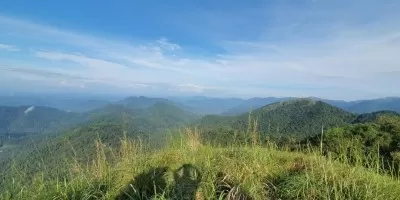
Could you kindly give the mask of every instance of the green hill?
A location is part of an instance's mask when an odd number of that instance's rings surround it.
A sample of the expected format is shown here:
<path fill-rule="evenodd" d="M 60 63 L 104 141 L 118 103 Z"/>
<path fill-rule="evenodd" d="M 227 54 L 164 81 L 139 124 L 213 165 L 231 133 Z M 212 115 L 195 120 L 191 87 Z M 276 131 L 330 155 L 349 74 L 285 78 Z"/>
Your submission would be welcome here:
<path fill-rule="evenodd" d="M 144 109 L 154 105 L 154 104 L 159 103 L 165 103 L 172 104 L 174 105 L 175 103 L 167 99 L 161 98 L 154 98 L 141 96 L 139 97 L 129 97 L 117 102 L 116 102 L 112 104 L 122 105 L 131 109 Z"/>
<path fill-rule="evenodd" d="M 57 135 L 45 135 L 40 138 L 36 138 L 32 141 L 23 141 L 24 146 L 18 148 L 14 148 L 15 152 L 18 151 L 20 155 L 17 157 L 20 163 L 32 163 L 29 167 L 34 172 L 36 168 L 33 163 L 39 164 L 44 162 L 53 166 L 52 161 L 57 160 L 57 156 L 63 155 L 70 156 L 74 155 L 78 161 L 86 160 L 94 155 L 93 153 L 96 149 L 93 142 L 98 139 L 105 144 L 111 147 L 117 147 L 119 140 L 125 136 L 129 138 L 135 138 L 140 137 L 145 143 L 151 141 L 151 146 L 162 146 L 165 141 L 165 133 L 170 129 L 174 129 L 186 124 L 193 122 L 197 117 L 196 115 L 186 112 L 179 108 L 173 105 L 165 103 L 157 103 L 145 109 L 131 109 L 121 105 L 108 105 L 100 109 L 95 110 L 85 114 L 84 121 L 85 123 L 62 133 Z"/>
<path fill-rule="evenodd" d="M 206 116 L 201 119 L 199 123 L 199 127 L 204 127 L 209 130 L 213 128 L 220 128 L 227 127 L 232 130 L 244 132 L 248 131 L 250 127 L 253 131 L 256 122 L 257 130 L 261 135 L 277 136 L 290 135 L 301 137 L 317 134 L 321 132 L 322 126 L 325 129 L 344 125 L 349 123 L 357 116 L 323 102 L 307 99 L 296 99 L 298 100 L 293 100 L 271 104 L 255 110 L 253 112 L 244 114 L 234 117 L 226 117 Z M 250 126 L 248 126 L 250 118 Z"/>
<path fill-rule="evenodd" d="M 58 158 L 72 157 L 76 162 L 83 163 L 87 162 L 95 157 L 96 150 L 101 147 L 97 146 L 96 145 L 95 141 L 98 140 L 110 147 L 116 148 L 120 144 L 119 141 L 125 136 L 132 139 L 139 136 L 144 140 L 148 133 L 142 132 L 133 127 L 132 123 L 125 122 L 117 118 L 106 118 L 98 118 L 82 125 L 67 131 L 55 137 L 48 137 L 42 140 L 38 140 L 34 143 L 27 142 L 24 148 L 20 150 L 19 154 L 14 158 L 14 162 L 21 166 L 25 166 L 25 171 L 30 174 L 36 173 L 41 166 L 44 165 L 50 169 L 54 175 L 58 175 L 67 173 L 62 168 L 59 169 L 55 166 L 63 165 L 65 161 Z M 106 154 L 112 153 L 106 149 Z"/>
<path fill-rule="evenodd" d="M 237 115 L 249 112 L 257 109 L 270 104 L 278 102 L 286 101 L 291 99 L 293 99 L 288 97 L 286 98 L 281 98 L 269 97 L 267 98 L 253 98 L 246 100 L 238 106 L 231 108 L 223 113 L 221 114 L 226 115 L 231 115 L 229 116 Z"/>
<path fill-rule="evenodd" d="M 192 113 L 186 111 L 182 109 L 167 101 L 168 102 L 153 102 L 153 104 L 149 104 L 138 106 L 143 108 L 139 109 L 135 109 L 130 106 L 123 105 L 117 104 L 110 104 L 100 109 L 97 109 L 88 113 L 88 119 L 104 118 L 104 117 L 108 118 L 113 119 L 117 118 L 121 120 L 125 120 L 128 118 L 131 120 L 130 123 L 134 123 L 135 127 L 141 129 L 141 131 L 155 131 L 159 129 L 164 129 L 176 127 L 188 123 L 192 122 L 199 117 Z M 125 116 L 125 119 L 120 118 Z"/>
<path fill-rule="evenodd" d="M 62 111 L 54 108 L 38 106 L 24 106 L 14 107 L 0 106 L 0 134 L 4 134 L 12 136 L 40 133 L 54 131 L 58 130 L 62 130 L 77 122 L 81 120 L 82 115 L 75 113 Z"/>
<path fill-rule="evenodd" d="M 16 107 L 28 105 L 46 107 L 50 107 L 65 111 L 78 112 L 84 112 L 99 108 L 109 103 L 110 101 L 102 99 L 97 99 L 93 97 L 91 98 L 87 97 L 87 98 L 76 96 L 75 97 L 67 95 L 59 95 L 61 96 L 53 95 L 40 96 L 20 95 L 14 96 L 0 96 L 0 106 L 5 106 Z"/>
<path fill-rule="evenodd" d="M 377 121 L 380 117 L 385 116 L 400 116 L 400 114 L 396 112 L 392 111 L 378 111 L 376 112 L 361 114 L 352 122 L 355 123 L 368 123 Z"/>

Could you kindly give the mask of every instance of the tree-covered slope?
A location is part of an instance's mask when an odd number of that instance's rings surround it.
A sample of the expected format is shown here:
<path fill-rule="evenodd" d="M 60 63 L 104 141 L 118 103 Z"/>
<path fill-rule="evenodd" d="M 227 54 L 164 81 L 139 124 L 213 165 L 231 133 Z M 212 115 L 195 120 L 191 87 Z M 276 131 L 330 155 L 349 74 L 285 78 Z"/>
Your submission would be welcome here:
<path fill-rule="evenodd" d="M 344 125 L 352 121 L 355 116 L 343 110 L 320 101 L 316 101 L 308 99 L 300 99 L 298 100 L 294 100 L 272 104 L 256 110 L 251 113 L 253 117 L 258 123 L 259 130 L 262 132 L 280 134 L 310 135 L 320 133 L 322 127 L 327 128 Z M 247 115 L 241 115 L 241 121 L 247 122 Z"/>
<path fill-rule="evenodd" d="M 125 136 L 129 138 L 136 138 L 140 137 L 141 140 L 146 141 L 152 140 L 150 145 L 157 146 L 162 145 L 165 139 L 165 134 L 168 129 L 173 129 L 189 123 L 196 119 L 196 115 L 187 112 L 173 105 L 166 103 L 157 103 L 145 109 L 131 109 L 122 105 L 108 105 L 100 109 L 95 110 L 85 114 L 82 121 L 85 124 L 77 125 L 73 128 L 56 135 L 45 135 L 40 138 L 37 137 L 32 140 L 20 142 L 25 146 L 13 150 L 18 151 L 19 156 L 17 156 L 19 163 L 33 163 L 44 162 L 48 164 L 56 161 L 58 156 L 66 154 L 68 156 L 76 156 L 77 160 L 83 161 L 93 157 L 96 148 L 94 145 L 94 140 L 99 140 L 108 146 L 117 147 L 121 138 Z M 35 167 L 27 166 L 33 172 Z"/>
<path fill-rule="evenodd" d="M 163 128 L 169 128 L 178 126 L 193 122 L 194 120 L 198 118 L 198 116 L 190 112 L 188 112 L 176 106 L 169 103 L 157 103 L 147 109 L 141 110 L 143 111 L 138 114 L 143 118 L 145 118 L 149 120 L 158 127 Z"/>
<path fill-rule="evenodd" d="M 37 96 L 33 95 L 17 95 L 15 96 L 0 96 L 0 106 L 7 106 L 16 107 L 28 105 L 36 106 L 49 107 L 56 108 L 60 110 L 74 112 L 86 112 L 94 109 L 99 108 L 111 102 L 100 97 L 97 98 L 93 97 L 92 98 L 86 97 L 73 96 L 63 95 L 60 96 L 54 95 Z"/>
<path fill-rule="evenodd" d="M 61 130 L 81 120 L 82 115 L 75 113 L 62 111 L 54 108 L 38 106 L 24 106 L 14 107 L 0 106 L 0 134 L 15 135 L 22 135 L 38 133 Z"/>
<path fill-rule="evenodd" d="M 136 128 L 142 131 L 155 131 L 161 129 L 171 128 L 192 122 L 199 117 L 192 113 L 186 111 L 182 109 L 167 101 L 168 102 L 153 102 L 153 104 L 148 104 L 143 108 L 138 109 L 134 109 L 130 106 L 115 104 L 111 104 L 99 109 L 93 111 L 88 113 L 88 119 L 104 118 L 108 118 L 110 119 L 117 118 L 121 120 L 132 120 L 129 122 L 134 124 Z M 144 106 L 143 103 L 140 107 Z"/>
<path fill-rule="evenodd" d="M 380 117 L 387 116 L 391 117 L 392 116 L 400 116 L 400 114 L 396 112 L 392 111 L 376 111 L 378 112 L 367 113 L 358 115 L 356 119 L 352 122 L 355 123 L 368 123 L 377 121 Z"/>
<path fill-rule="evenodd" d="M 249 112 L 270 104 L 278 102 L 285 101 L 290 99 L 292 98 L 281 98 L 270 97 L 266 98 L 253 98 L 246 100 L 242 103 L 239 105 L 228 110 L 221 114 L 226 115 L 231 115 L 229 116 L 237 115 Z"/>
<path fill-rule="evenodd" d="M 154 104 L 159 103 L 166 103 L 173 104 L 175 103 L 167 99 L 161 98 L 154 98 L 141 96 L 137 97 L 132 96 L 124 99 L 120 101 L 115 102 L 114 104 L 121 105 L 133 109 L 144 109 L 154 105 Z"/>
<path fill-rule="evenodd" d="M 201 119 L 199 123 L 200 127 L 206 127 L 209 129 L 212 127 L 218 128 L 225 127 L 238 131 L 246 132 L 249 128 L 248 124 L 250 119 L 250 127 L 253 131 L 256 125 L 256 130 L 263 135 L 271 135 L 275 136 L 288 135 L 294 135 L 300 137 L 317 134 L 321 132 L 322 127 L 326 128 L 341 126 L 349 123 L 357 116 L 330 105 L 323 102 L 307 99 L 298 99 L 284 102 L 274 103 L 255 110 L 252 112 L 240 115 L 236 117 L 213 117 L 207 116 Z M 220 123 L 214 123 L 216 118 Z"/>
<path fill-rule="evenodd" d="M 110 147 L 116 147 L 120 145 L 119 141 L 126 136 L 127 137 L 133 139 L 137 137 L 145 139 L 146 133 L 136 130 L 131 123 L 122 121 L 117 118 L 97 118 L 86 123 L 56 136 L 52 136 L 30 142 L 26 141 L 24 146 L 13 158 L 15 165 L 24 166 L 26 173 L 32 174 L 36 173 L 39 168 L 45 166 L 51 170 L 54 177 L 65 173 L 62 168 L 58 168 L 56 167 L 65 165 L 66 160 L 60 159 L 61 158 L 69 157 L 80 163 L 86 163 L 95 157 L 95 153 L 98 148 L 102 148 L 104 146 L 96 146 L 95 140 L 100 141 Z M 5 162 L 2 167 L 7 171 L 9 169 L 11 162 Z M 106 149 L 105 150 L 107 154 L 116 153 L 118 152 L 111 152 Z"/>

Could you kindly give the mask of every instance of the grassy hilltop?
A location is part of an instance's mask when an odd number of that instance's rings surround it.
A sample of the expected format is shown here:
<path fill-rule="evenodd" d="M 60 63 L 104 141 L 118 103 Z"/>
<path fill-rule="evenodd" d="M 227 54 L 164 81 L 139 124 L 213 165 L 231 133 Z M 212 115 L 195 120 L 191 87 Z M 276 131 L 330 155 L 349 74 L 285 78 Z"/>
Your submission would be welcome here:
<path fill-rule="evenodd" d="M 394 173 L 390 174 L 381 169 L 379 159 L 372 159 L 361 154 L 354 154 L 361 162 L 352 162 L 328 156 L 321 156 L 320 152 L 311 148 L 304 151 L 289 151 L 284 148 L 279 148 L 273 143 L 238 145 L 233 144 L 229 146 L 221 147 L 203 144 L 199 132 L 195 129 L 185 129 L 180 132 L 179 137 L 171 135 L 168 147 L 155 151 L 148 151 L 144 145 L 125 137 L 121 137 L 119 148 L 112 149 L 113 154 L 106 154 L 108 147 L 99 141 L 95 141 L 96 153 L 92 160 L 86 163 L 78 162 L 74 157 L 64 158 L 60 166 L 66 169 L 69 173 L 60 177 L 51 176 L 45 165 L 33 176 L 25 174 L 22 166 L 12 166 L 12 172 L 3 178 L 0 199 L 7 199 L 398 199 L 400 195 L 400 182 Z M 364 167 L 361 161 L 367 160 L 372 164 L 373 168 Z"/>

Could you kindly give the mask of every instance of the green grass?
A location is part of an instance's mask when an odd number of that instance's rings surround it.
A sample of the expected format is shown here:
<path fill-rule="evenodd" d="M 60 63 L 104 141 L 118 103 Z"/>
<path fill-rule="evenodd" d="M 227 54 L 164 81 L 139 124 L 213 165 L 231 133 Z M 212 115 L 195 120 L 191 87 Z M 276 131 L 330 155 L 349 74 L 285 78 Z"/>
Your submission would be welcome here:
<path fill-rule="evenodd" d="M 400 181 L 394 176 L 389 175 L 373 168 L 366 168 L 358 164 L 344 162 L 328 157 L 321 156 L 318 151 L 292 152 L 276 148 L 273 143 L 260 145 L 253 142 L 248 145 L 232 145 L 228 147 L 221 147 L 202 144 L 198 130 L 186 129 L 181 132 L 179 137 L 174 135 L 166 148 L 151 152 L 147 151 L 146 146 L 137 141 L 121 138 L 119 149 L 113 149 L 112 154 L 105 154 L 107 146 L 96 140 L 97 153 L 92 162 L 84 163 L 79 163 L 73 158 L 59 158 L 65 161 L 65 165 L 59 166 L 68 169 L 69 173 L 58 178 L 50 178 L 55 176 L 47 173 L 46 168 L 34 175 L 25 174 L 22 166 L 12 166 L 10 172 L 2 180 L 0 194 L 0 199 L 386 199 L 400 199 Z M 368 159 L 360 154 L 360 159 Z"/>

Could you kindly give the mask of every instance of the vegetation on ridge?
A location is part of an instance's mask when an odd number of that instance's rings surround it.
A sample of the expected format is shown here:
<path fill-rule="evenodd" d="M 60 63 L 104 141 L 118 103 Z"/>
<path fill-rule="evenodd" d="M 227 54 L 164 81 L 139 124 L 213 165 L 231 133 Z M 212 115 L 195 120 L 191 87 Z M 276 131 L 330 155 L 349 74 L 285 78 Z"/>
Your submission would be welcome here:
<path fill-rule="evenodd" d="M 299 99 L 285 102 L 281 102 L 268 105 L 248 113 L 234 117 L 230 116 L 205 116 L 198 122 L 199 126 L 203 131 L 205 136 L 216 138 L 221 141 L 226 141 L 230 137 L 242 137 L 250 129 L 256 125 L 261 138 L 266 139 L 273 137 L 292 137 L 299 139 L 309 136 L 319 134 L 323 128 L 327 129 L 333 127 L 339 127 L 351 123 L 356 116 L 340 109 L 329 105 L 320 101 L 316 101 L 308 99 Z"/>
<path fill-rule="evenodd" d="M 66 176 L 55 178 L 48 178 L 49 172 L 44 165 L 42 170 L 29 179 L 19 166 L 13 166 L 13 173 L 3 177 L 0 195 L 0 199 L 151 199 L 397 199 L 400 195 L 400 181 L 394 176 L 381 174 L 374 169 L 366 168 L 362 166 L 338 161 L 331 157 L 320 156 L 318 151 L 309 150 L 307 153 L 293 152 L 277 149 L 273 143 L 268 143 L 263 146 L 257 144 L 241 146 L 233 145 L 223 148 L 202 144 L 198 132 L 190 128 L 180 133 L 182 137 L 174 137 L 166 148 L 155 152 L 144 151 L 142 145 L 127 138 L 121 138 L 119 148 L 112 150 L 112 154 L 104 153 L 108 146 L 96 141 L 96 154 L 90 162 L 83 164 L 75 161 L 73 157 L 67 158 L 69 162 L 64 166 L 69 172 Z M 365 159 L 364 154 L 358 154 L 358 159 Z"/>

